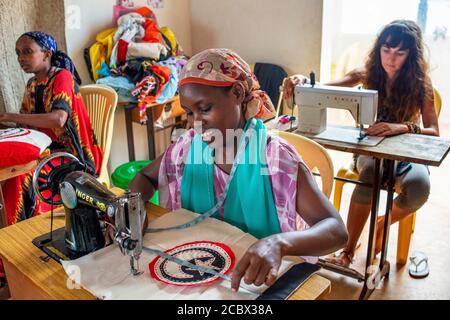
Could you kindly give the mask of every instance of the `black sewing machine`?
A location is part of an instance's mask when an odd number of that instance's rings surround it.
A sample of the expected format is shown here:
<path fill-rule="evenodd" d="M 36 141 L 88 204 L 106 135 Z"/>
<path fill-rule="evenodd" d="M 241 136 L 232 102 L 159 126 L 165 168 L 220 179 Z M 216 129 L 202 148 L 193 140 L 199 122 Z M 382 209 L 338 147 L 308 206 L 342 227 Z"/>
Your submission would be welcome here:
<path fill-rule="evenodd" d="M 122 253 L 130 256 L 130 266 L 133 274 L 140 274 L 138 262 L 142 250 L 143 228 L 146 215 L 139 193 L 131 193 L 127 192 L 122 196 L 117 196 L 100 183 L 91 175 L 86 172 L 87 168 L 73 155 L 66 153 L 54 153 L 41 161 L 37 167 L 33 176 L 33 188 L 40 200 L 52 205 L 59 205 L 63 204 L 65 212 L 65 227 L 52 231 L 53 219 L 53 210 L 50 233 L 45 234 L 33 240 L 33 244 L 40 248 L 50 257 L 57 261 L 64 260 L 73 260 L 89 253 L 105 247 L 107 237 L 112 238 L 111 242 L 118 246 Z"/>

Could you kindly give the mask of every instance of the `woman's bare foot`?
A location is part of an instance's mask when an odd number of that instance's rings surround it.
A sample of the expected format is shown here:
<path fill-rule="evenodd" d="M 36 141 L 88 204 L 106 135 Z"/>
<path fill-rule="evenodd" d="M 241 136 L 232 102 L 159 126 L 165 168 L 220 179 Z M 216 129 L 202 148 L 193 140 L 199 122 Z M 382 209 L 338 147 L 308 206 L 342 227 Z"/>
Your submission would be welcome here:
<path fill-rule="evenodd" d="M 353 259 L 354 253 L 352 253 L 344 250 L 336 257 L 334 256 L 326 257 L 325 260 L 330 263 L 345 267 L 349 267 L 349 266 L 353 261 Z"/>

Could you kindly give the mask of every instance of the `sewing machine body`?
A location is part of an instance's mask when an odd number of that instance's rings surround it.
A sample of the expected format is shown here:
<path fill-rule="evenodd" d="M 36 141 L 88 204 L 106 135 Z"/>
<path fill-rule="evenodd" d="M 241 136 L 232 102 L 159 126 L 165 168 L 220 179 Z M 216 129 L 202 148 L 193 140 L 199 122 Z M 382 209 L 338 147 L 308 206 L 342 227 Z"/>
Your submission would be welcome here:
<path fill-rule="evenodd" d="M 368 90 L 356 88 L 329 86 L 324 86 L 316 84 L 314 87 L 307 85 L 299 85 L 295 87 L 294 94 L 294 101 L 298 108 L 298 131 L 303 133 L 314 134 L 319 134 L 325 131 L 327 127 L 327 108 L 341 109 L 348 110 L 354 118 L 357 127 L 373 124 L 376 119 L 378 104 L 378 92 L 374 90 Z"/>
<path fill-rule="evenodd" d="M 52 193 L 60 196 L 60 201 L 64 206 L 66 223 L 63 230 L 55 230 L 56 236 L 51 233 L 41 237 L 33 242 L 53 258 L 66 260 L 80 257 L 91 252 L 101 249 L 105 246 L 108 226 L 114 230 L 112 239 L 124 255 L 129 255 L 132 274 L 140 274 L 138 263 L 142 251 L 143 241 L 143 229 L 146 213 L 141 200 L 140 194 L 127 192 L 121 196 L 117 196 L 100 183 L 91 175 L 83 171 L 83 167 L 74 156 L 64 153 L 56 153 L 42 160 L 35 172 L 33 179 L 33 187 L 41 201 L 50 202 L 42 192 L 47 187 Z M 65 162 L 61 159 L 61 165 L 55 167 L 54 160 L 59 157 L 72 159 Z M 50 172 L 43 170 L 45 166 L 50 163 L 52 168 Z"/>

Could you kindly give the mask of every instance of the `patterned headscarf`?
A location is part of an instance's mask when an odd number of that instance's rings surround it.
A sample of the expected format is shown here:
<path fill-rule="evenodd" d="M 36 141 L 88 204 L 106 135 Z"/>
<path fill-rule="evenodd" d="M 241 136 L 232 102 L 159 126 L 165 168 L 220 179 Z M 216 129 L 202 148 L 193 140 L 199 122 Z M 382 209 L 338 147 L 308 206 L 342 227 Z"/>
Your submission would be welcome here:
<path fill-rule="evenodd" d="M 247 107 L 245 116 L 247 120 L 254 117 L 264 121 L 275 117 L 276 113 L 273 105 L 266 93 L 260 90 L 259 83 L 249 66 L 241 57 L 231 50 L 227 49 L 208 49 L 197 54 L 190 59 L 182 70 L 180 77 L 180 87 L 189 83 L 195 83 L 218 87 L 227 87 L 232 85 L 236 82 L 242 83 L 245 89 L 246 96 L 244 102 Z"/>
<path fill-rule="evenodd" d="M 71 59 L 63 52 L 58 50 L 57 42 L 52 36 L 43 32 L 26 32 L 20 37 L 27 36 L 32 39 L 40 46 L 44 49 L 52 52 L 52 56 L 51 65 L 60 68 L 66 69 L 71 72 L 74 78 L 78 84 L 81 84 L 81 80 L 79 75 Z"/>

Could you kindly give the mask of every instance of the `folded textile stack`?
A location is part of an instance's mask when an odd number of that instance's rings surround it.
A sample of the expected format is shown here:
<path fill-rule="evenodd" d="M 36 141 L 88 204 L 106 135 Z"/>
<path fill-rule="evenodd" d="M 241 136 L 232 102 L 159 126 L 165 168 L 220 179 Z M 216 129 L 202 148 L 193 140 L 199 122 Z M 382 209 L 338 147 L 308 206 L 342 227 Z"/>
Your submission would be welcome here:
<path fill-rule="evenodd" d="M 176 95 L 178 87 L 179 73 L 188 60 L 169 27 L 159 28 L 156 17 L 149 7 L 129 8 L 115 6 L 115 18 L 117 18 L 117 27 L 104 30 L 97 35 L 96 41 L 89 49 L 86 60 L 92 79 L 98 84 L 104 84 L 112 87 L 119 93 L 119 101 L 125 101 L 137 103 L 139 110 L 141 124 L 146 124 L 147 118 L 145 111 L 149 104 L 162 103 Z"/>

